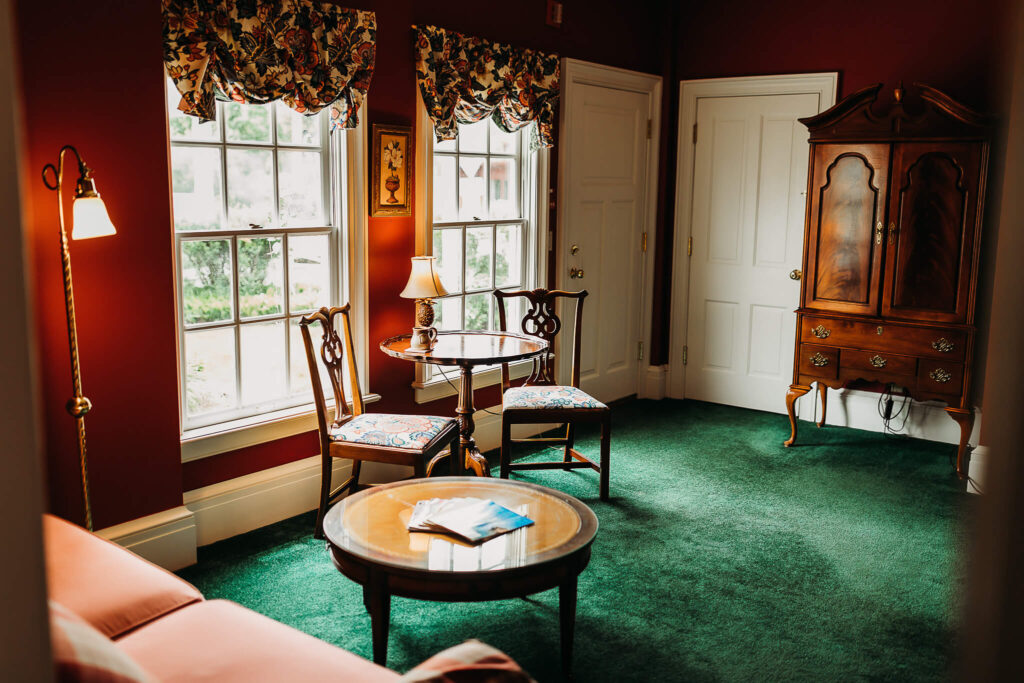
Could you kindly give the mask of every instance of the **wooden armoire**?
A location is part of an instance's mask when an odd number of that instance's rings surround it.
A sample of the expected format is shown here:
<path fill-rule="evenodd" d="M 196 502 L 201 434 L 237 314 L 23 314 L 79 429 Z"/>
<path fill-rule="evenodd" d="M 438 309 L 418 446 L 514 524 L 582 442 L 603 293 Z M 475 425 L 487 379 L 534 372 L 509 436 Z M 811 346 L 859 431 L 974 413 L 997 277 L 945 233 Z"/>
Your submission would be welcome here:
<path fill-rule="evenodd" d="M 974 422 L 970 395 L 975 336 L 974 317 L 990 128 L 989 120 L 931 87 L 915 84 L 916 97 L 909 103 L 902 87 L 896 88 L 888 112 L 875 110 L 882 83 L 853 94 L 823 113 L 799 120 L 810 130 L 810 161 L 802 273 L 794 270 L 790 277 L 802 278 L 800 307 L 796 312 L 796 353 L 792 383 L 785 398 L 792 431 L 785 445 L 796 443 L 795 401 L 816 383 L 822 406 L 819 426 L 824 425 L 827 387 L 839 388 L 859 380 L 901 387 L 917 401 L 944 401 L 946 411 L 960 426 L 957 473 L 966 476 L 966 447 Z"/>

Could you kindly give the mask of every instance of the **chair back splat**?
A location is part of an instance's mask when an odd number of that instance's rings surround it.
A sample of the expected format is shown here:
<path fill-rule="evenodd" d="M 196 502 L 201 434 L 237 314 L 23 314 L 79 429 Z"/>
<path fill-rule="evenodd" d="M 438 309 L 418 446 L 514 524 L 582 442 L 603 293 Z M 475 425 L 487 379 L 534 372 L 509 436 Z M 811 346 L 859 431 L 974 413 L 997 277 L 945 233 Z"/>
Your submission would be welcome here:
<path fill-rule="evenodd" d="M 573 333 L 571 386 L 578 388 L 580 379 L 580 359 L 582 312 L 583 301 L 588 294 L 586 290 L 575 292 L 540 288 L 532 290 L 503 291 L 495 289 L 494 294 L 498 304 L 499 330 L 507 331 L 505 300 L 520 297 L 525 298 L 530 304 L 521 321 L 522 332 L 546 340 L 549 344 L 547 352 L 533 359 L 533 370 L 522 386 L 545 386 L 558 384 L 554 364 L 554 342 L 562 327 L 562 322 L 556 312 L 558 298 L 564 298 L 575 302 Z M 509 378 L 508 363 L 503 363 L 502 368 L 502 392 L 509 388 Z"/>
<path fill-rule="evenodd" d="M 329 433 L 328 426 L 338 426 L 363 413 L 363 399 L 359 385 L 354 353 L 350 317 L 350 304 L 339 307 L 324 307 L 300 320 L 300 324 L 314 396 L 321 436 Z M 326 402 L 310 329 L 315 323 L 320 323 L 321 337 L 319 350 L 331 387 L 335 404 L 334 421 L 328 419 Z M 352 394 L 352 405 L 351 410 L 346 399 L 343 376 L 347 370 Z M 336 320 L 340 315 L 344 341 L 338 333 L 338 324 Z"/>

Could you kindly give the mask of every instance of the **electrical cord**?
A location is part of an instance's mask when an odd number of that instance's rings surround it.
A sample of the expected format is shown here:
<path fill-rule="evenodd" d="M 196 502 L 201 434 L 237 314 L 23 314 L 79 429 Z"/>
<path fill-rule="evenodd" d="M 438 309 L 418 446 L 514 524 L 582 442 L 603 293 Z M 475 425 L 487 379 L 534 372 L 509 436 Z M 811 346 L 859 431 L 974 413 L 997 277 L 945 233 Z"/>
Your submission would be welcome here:
<path fill-rule="evenodd" d="M 887 385 L 884 393 L 880 394 L 878 404 L 878 412 L 883 421 L 883 433 L 895 435 L 901 434 L 905 428 L 910 412 L 910 393 L 904 387 L 903 394 L 903 400 L 895 413 L 892 412 L 893 404 L 893 391 L 894 385 L 890 383 Z M 904 416 L 898 427 L 893 427 L 893 423 L 900 415 Z"/>
<path fill-rule="evenodd" d="M 449 378 L 446 374 L 442 366 L 436 366 L 436 370 L 440 373 L 442 377 L 455 391 L 457 395 L 460 393 L 458 388 Z M 488 409 L 480 408 L 479 411 L 484 412 L 491 415 L 499 416 L 500 414 Z"/>

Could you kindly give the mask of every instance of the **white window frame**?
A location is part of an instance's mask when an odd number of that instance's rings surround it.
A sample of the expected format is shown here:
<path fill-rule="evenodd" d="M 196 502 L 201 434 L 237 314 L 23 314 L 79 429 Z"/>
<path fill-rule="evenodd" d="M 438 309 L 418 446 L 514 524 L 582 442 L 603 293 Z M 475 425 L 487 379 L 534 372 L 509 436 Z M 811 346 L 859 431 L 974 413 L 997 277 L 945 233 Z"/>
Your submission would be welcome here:
<path fill-rule="evenodd" d="M 549 252 L 552 244 L 548 218 L 550 187 L 550 152 L 545 148 L 533 152 L 523 151 L 519 191 L 525 208 L 521 221 L 527 233 L 526 246 L 524 252 L 526 280 L 522 284 L 523 289 L 546 287 Z M 432 195 L 434 130 L 421 97 L 417 92 L 416 142 L 417 146 L 416 186 L 419 190 L 415 198 L 416 233 L 415 247 L 417 255 L 431 255 L 433 242 L 433 216 Z M 415 379 L 413 383 L 415 402 L 424 403 L 457 394 L 458 374 L 453 369 L 417 363 Z M 485 367 L 474 370 L 474 389 L 495 385 L 501 382 L 500 367 Z M 532 366 L 532 359 L 509 364 L 510 378 L 517 379 L 529 376 Z M 527 146 L 528 129 L 523 129 L 523 148 Z M 497 220 L 487 223 L 521 222 Z"/>
<path fill-rule="evenodd" d="M 328 118 L 325 114 L 321 134 L 330 142 L 319 149 L 328 151 L 325 167 L 325 216 L 330 217 L 332 257 L 337 265 L 337 277 L 331 284 L 331 306 L 347 301 L 352 304 L 352 320 L 356 361 L 365 402 L 378 401 L 381 397 L 368 391 L 367 253 L 367 213 L 365 174 L 367 155 L 367 129 L 362 122 L 354 129 L 331 134 L 328 129 Z M 181 430 L 181 462 L 187 462 L 317 429 L 316 407 L 311 399 L 307 402 L 240 418 L 226 420 Z M 177 325 L 179 368 L 179 424 L 185 425 L 184 408 L 185 404 L 184 347 L 183 302 L 181 296 L 180 242 L 201 235 L 209 237 L 219 235 L 176 233 L 172 219 L 173 247 L 176 293 L 179 319 Z M 281 234 L 275 229 L 253 230 L 253 236 Z M 226 142 L 221 121 L 221 142 L 206 144 L 236 145 Z M 278 148 L 265 143 L 261 148 Z M 226 237 L 235 233 L 227 231 Z"/>

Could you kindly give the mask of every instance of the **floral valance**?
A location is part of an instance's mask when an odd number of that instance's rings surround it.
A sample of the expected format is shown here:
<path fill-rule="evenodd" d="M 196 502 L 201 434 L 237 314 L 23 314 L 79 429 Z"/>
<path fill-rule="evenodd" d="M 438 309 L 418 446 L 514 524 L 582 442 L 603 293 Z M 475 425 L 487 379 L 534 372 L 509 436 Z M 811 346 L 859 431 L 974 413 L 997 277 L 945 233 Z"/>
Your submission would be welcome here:
<path fill-rule="evenodd" d="M 162 0 L 165 68 L 181 95 L 178 109 L 205 121 L 215 118 L 215 99 L 257 104 L 268 103 L 278 99 L 297 112 L 311 115 L 331 106 L 331 130 L 356 127 L 357 113 L 371 80 L 375 58 L 376 20 L 373 12 L 348 9 L 315 0 Z"/>
<path fill-rule="evenodd" d="M 438 141 L 452 139 L 457 136 L 457 123 L 472 123 L 489 116 L 504 132 L 513 132 L 536 120 L 531 142 L 535 146 L 552 147 L 554 138 L 554 128 L 559 89 L 559 55 L 496 43 L 431 26 L 415 27 L 416 68 L 418 84 L 428 113 L 433 122 Z"/>

